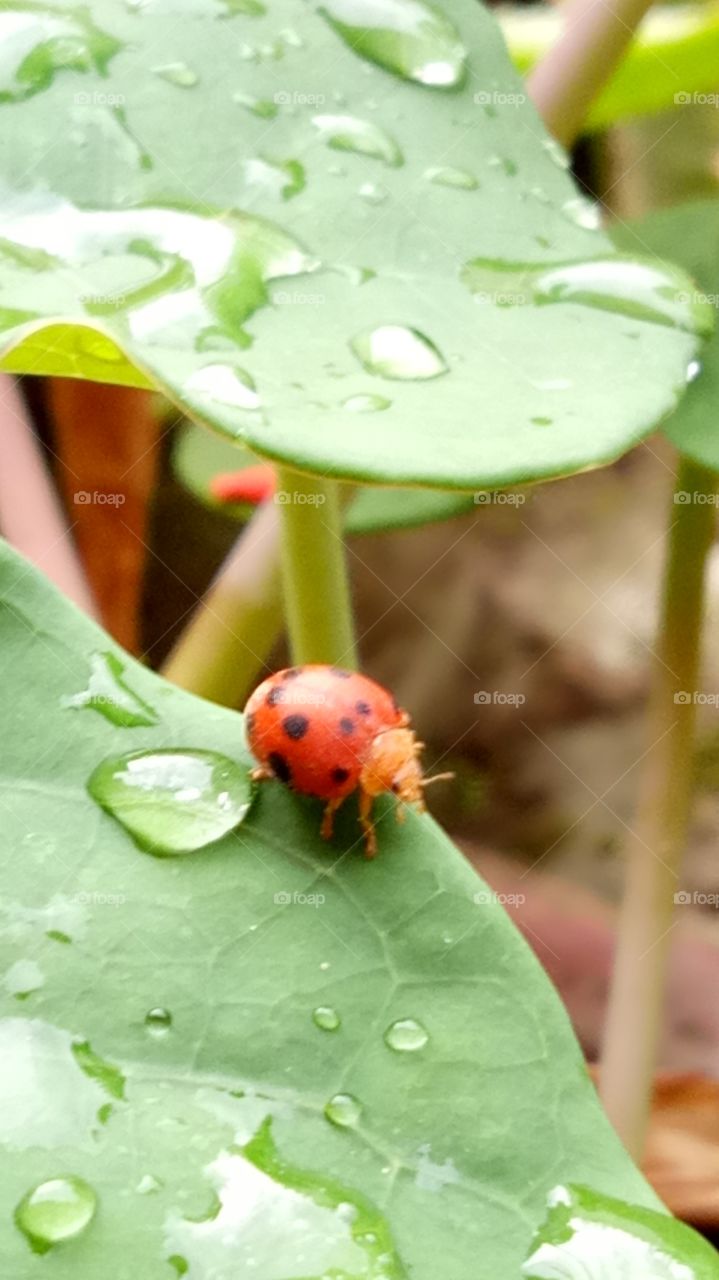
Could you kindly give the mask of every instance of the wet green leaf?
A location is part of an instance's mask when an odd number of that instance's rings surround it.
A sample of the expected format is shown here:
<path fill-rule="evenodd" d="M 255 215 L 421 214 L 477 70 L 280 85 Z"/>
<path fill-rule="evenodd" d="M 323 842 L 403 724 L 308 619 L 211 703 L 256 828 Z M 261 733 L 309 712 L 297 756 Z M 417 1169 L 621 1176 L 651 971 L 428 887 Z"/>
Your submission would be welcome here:
<path fill-rule="evenodd" d="M 547 978 L 500 906 L 429 817 L 411 814 L 403 827 L 393 821 L 390 802 L 379 805 L 379 858 L 362 858 L 355 806 L 349 801 L 331 845 L 319 840 L 319 805 L 267 782 L 238 830 L 181 857 L 155 858 L 91 798 L 87 783 L 103 760 L 130 752 L 209 751 L 249 768 L 240 716 L 183 694 L 128 658 L 12 552 L 0 554 L 0 647 L 13 680 L 5 682 L 0 784 L 5 859 L 0 898 L 0 965 L 32 960 L 43 980 L 20 1003 L 5 989 L 0 1020 L 0 1270 L 13 1280 L 34 1280 L 43 1266 L 57 1280 L 167 1280 L 175 1272 L 196 1280 L 321 1280 L 437 1280 L 515 1280 L 556 1180 L 585 1183 L 655 1209 L 657 1202 L 604 1120 L 567 1019 Z M 65 702 L 87 683 L 97 653 L 114 655 L 110 669 L 157 722 L 130 725 Z"/>
<path fill-rule="evenodd" d="M 604 462 L 627 449 L 673 407 L 706 317 L 677 302 L 677 281 L 645 274 L 641 315 L 627 302 L 641 273 L 606 259 L 612 247 L 596 225 L 596 210 L 575 192 L 560 150 L 547 137 L 508 58 L 496 21 L 474 0 L 394 0 L 298 4 L 298 0 L 183 0 L 180 14 L 170 0 L 97 0 L 91 12 L 4 0 L 0 16 L 8 31 L 0 188 L 0 329 L 4 368 L 158 387 L 194 416 L 272 458 L 350 479 L 463 490 L 557 475 Z M 580 264 L 587 288 L 559 287 L 555 275 Z M 478 263 L 490 268 L 489 283 L 478 282 Z"/>

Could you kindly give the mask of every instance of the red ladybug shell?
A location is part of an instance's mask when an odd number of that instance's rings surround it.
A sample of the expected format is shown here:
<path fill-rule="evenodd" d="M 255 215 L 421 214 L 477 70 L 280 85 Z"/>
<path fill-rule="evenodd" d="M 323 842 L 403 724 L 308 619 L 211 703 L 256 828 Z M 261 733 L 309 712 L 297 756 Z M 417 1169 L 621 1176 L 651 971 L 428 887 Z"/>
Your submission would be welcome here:
<path fill-rule="evenodd" d="M 355 789 L 370 745 L 379 732 L 403 724 L 403 714 L 390 693 L 367 676 L 326 665 L 307 665 L 283 670 L 270 676 L 253 692 L 245 708 L 247 738 L 250 748 L 259 762 L 296 791 L 329 800 L 345 797 Z"/>

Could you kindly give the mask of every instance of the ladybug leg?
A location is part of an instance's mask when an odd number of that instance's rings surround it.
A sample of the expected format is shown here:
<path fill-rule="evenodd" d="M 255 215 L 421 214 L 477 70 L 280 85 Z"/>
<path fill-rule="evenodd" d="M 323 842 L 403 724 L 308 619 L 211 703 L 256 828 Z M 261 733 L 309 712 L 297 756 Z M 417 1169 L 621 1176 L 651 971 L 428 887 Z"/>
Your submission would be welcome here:
<path fill-rule="evenodd" d="M 253 781 L 259 781 L 272 779 L 275 776 L 270 769 L 264 765 L 260 765 L 252 770 L 250 776 Z"/>
<path fill-rule="evenodd" d="M 359 803 L 359 820 L 365 836 L 365 855 L 369 860 L 377 854 L 377 845 L 375 829 L 371 817 L 371 813 L 374 795 L 360 788 Z"/>
<path fill-rule="evenodd" d="M 320 833 L 322 838 L 326 840 L 331 839 L 333 831 L 333 820 L 334 814 L 343 802 L 344 797 L 331 799 L 327 804 L 324 810 Z"/>

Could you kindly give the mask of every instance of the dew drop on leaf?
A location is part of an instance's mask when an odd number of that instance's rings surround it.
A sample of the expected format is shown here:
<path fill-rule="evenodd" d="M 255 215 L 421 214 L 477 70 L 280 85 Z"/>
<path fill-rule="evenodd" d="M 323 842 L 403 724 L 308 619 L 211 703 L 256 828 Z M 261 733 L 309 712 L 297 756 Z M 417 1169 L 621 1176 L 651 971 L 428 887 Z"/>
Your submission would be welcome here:
<path fill-rule="evenodd" d="M 475 176 L 466 170 L 449 167 L 434 167 L 427 169 L 424 175 L 427 180 L 434 184 L 457 189 L 469 191 L 476 190 L 479 186 L 479 182 Z"/>
<path fill-rule="evenodd" d="M 214 842 L 235 828 L 247 814 L 252 798 L 251 782 L 247 771 L 225 756 L 210 751 L 172 749 L 155 751 L 140 751 L 107 759 L 100 764 L 90 777 L 88 787 L 91 796 L 126 829 L 140 847 L 153 854 L 168 855 L 188 853 Z"/>
<path fill-rule="evenodd" d="M 545 138 L 541 144 L 542 148 L 554 163 L 560 168 L 565 170 L 569 168 L 570 164 L 570 159 L 565 149 L 553 138 Z"/>
<path fill-rule="evenodd" d="M 39 1183 L 21 1199 L 15 1210 L 15 1223 L 36 1252 L 44 1253 L 55 1245 L 78 1236 L 88 1227 L 94 1217 L 97 1205 L 97 1197 L 92 1187 L 84 1180 L 74 1175 L 64 1175 Z"/>
<path fill-rule="evenodd" d="M 244 107 L 253 114 L 261 118 L 269 119 L 275 117 L 279 108 L 276 103 L 267 99 L 262 99 L 241 91 L 233 92 L 232 101 Z"/>
<path fill-rule="evenodd" d="M 404 1018 L 395 1021 L 387 1029 L 384 1036 L 386 1044 L 396 1052 L 415 1052 L 425 1047 L 430 1037 L 425 1027 L 415 1019 L 409 1018 Z"/>
<path fill-rule="evenodd" d="M 456 29 L 442 11 L 423 0 L 327 0 L 320 11 L 354 52 L 396 75 L 434 89 L 452 89 L 461 85 L 465 74 L 466 51 Z"/>
<path fill-rule="evenodd" d="M 99 712 L 116 725 L 127 727 L 151 726 L 157 723 L 158 718 L 153 708 L 137 695 L 123 679 L 124 666 L 118 657 L 110 652 L 98 652 L 90 657 L 90 673 L 86 688 L 80 692 L 61 698 L 61 706 L 68 708 L 87 708 Z"/>
<path fill-rule="evenodd" d="M 341 1128 L 352 1128 L 356 1126 L 360 1118 L 362 1110 L 361 1104 L 353 1095 L 346 1093 L 338 1093 L 327 1102 L 324 1109 L 325 1116 L 331 1123 Z"/>
<path fill-rule="evenodd" d="M 149 1033 L 158 1038 L 164 1036 L 170 1029 L 172 1025 L 172 1015 L 166 1008 L 157 1006 L 149 1010 L 144 1019 L 145 1025 Z"/>
<path fill-rule="evenodd" d="M 169 83 L 182 88 L 190 88 L 195 86 L 199 79 L 197 73 L 184 62 L 174 62 L 152 68 L 154 73 Z"/>
<path fill-rule="evenodd" d="M 319 1029 L 327 1031 L 335 1031 L 340 1027 L 341 1023 L 340 1017 L 336 1010 L 330 1006 L 319 1006 L 313 1010 L 312 1017 L 314 1023 Z"/>
<path fill-rule="evenodd" d="M 0 10 L 0 102 L 21 101 L 47 88 L 53 81 L 57 73 L 62 71 L 104 73 L 110 60 L 122 46 L 118 41 L 98 28 L 89 20 L 89 9 L 78 9 L 68 12 L 34 3 L 23 3 L 19 1 Z"/>
<path fill-rule="evenodd" d="M 401 325 L 383 325 L 360 333 L 350 343 L 353 352 L 368 371 L 386 378 L 400 380 L 428 380 L 448 372 L 448 367 L 442 355 L 432 341 L 417 330 Z"/>
<path fill-rule="evenodd" d="M 313 117 L 312 123 L 329 146 L 337 150 L 353 152 L 382 161 L 393 168 L 403 164 L 403 156 L 397 144 L 385 131 L 374 124 L 350 115 L 331 115 L 323 114 Z"/>
<path fill-rule="evenodd" d="M 367 413 L 383 411 L 391 406 L 391 401 L 385 397 L 370 393 L 359 393 L 346 399 L 342 404 L 343 408 L 354 413 Z"/>
<path fill-rule="evenodd" d="M 377 184 L 370 182 L 366 182 L 359 187 L 358 192 L 361 198 L 372 204 L 378 204 L 383 203 L 386 199 L 388 194 L 385 188 Z"/>
<path fill-rule="evenodd" d="M 162 1188 L 162 1182 L 152 1174 L 144 1174 L 135 1187 L 136 1192 L 141 1195 L 145 1195 L 154 1193 L 158 1191 Z"/>
<path fill-rule="evenodd" d="M 561 209 L 564 216 L 571 222 L 587 230 L 599 230 L 601 225 L 601 211 L 599 206 L 582 197 L 575 197 L 562 204 Z"/>
<path fill-rule="evenodd" d="M 190 394 L 195 393 L 221 404 L 234 408 L 251 411 L 259 409 L 261 403 L 252 379 L 246 371 L 224 364 L 206 365 L 189 376 L 184 386 Z"/>

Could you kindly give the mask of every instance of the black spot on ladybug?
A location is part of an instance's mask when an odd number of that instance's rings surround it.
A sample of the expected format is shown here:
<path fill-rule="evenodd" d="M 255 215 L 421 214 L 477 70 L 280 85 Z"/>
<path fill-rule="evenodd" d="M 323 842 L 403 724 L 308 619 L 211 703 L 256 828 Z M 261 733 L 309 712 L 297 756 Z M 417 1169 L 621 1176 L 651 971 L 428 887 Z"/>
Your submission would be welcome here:
<path fill-rule="evenodd" d="M 339 722 L 339 728 L 341 733 L 345 735 L 349 735 L 353 733 L 355 728 L 355 724 L 354 721 L 347 717 L 342 717 Z"/>
<path fill-rule="evenodd" d="M 290 783 L 292 776 L 290 766 L 284 756 L 277 752 L 271 752 L 268 756 L 268 763 L 275 776 L 281 781 L 285 783 Z"/>
<path fill-rule="evenodd" d="M 352 673 L 343 669 L 332 666 L 330 670 L 335 677 L 342 679 L 352 679 Z"/>
<path fill-rule="evenodd" d="M 293 740 L 299 740 L 304 737 L 309 728 L 309 718 L 301 714 L 294 714 L 286 717 L 282 720 L 282 727 L 287 736 Z"/>
<path fill-rule="evenodd" d="M 342 767 L 336 767 L 332 770 L 331 775 L 332 781 L 337 784 L 341 784 L 347 781 L 350 776 L 350 771 Z"/>
<path fill-rule="evenodd" d="M 265 700 L 267 706 L 273 707 L 284 702 L 285 694 L 284 690 L 278 686 L 273 686 L 268 693 Z"/>
<path fill-rule="evenodd" d="M 255 730 L 256 720 L 256 714 L 251 712 L 246 717 L 246 731 L 249 736 L 252 736 Z"/>
<path fill-rule="evenodd" d="M 300 667 L 293 667 L 285 670 L 282 674 L 282 680 L 287 681 L 296 678 L 301 674 L 302 668 Z"/>
<path fill-rule="evenodd" d="M 371 715 L 371 707 L 367 702 L 360 700 L 355 703 L 355 709 L 357 713 L 363 716 L 367 716 Z"/>

